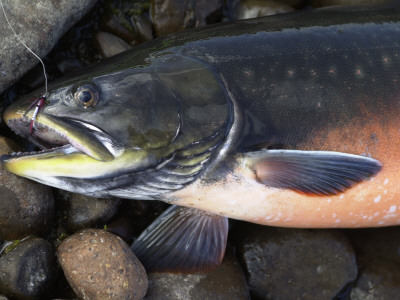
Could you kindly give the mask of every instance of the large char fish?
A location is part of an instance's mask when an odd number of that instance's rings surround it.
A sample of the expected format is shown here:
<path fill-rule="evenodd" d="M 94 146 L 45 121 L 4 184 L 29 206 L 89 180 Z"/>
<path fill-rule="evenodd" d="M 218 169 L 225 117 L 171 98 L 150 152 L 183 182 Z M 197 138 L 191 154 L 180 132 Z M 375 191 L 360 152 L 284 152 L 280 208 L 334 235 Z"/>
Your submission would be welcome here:
<path fill-rule="evenodd" d="M 174 204 L 147 229 L 133 245 L 133 249 L 149 269 L 198 271 L 207 269 L 220 262 L 224 253 L 228 228 L 227 217 L 267 225 L 310 228 L 383 226 L 400 224 L 400 13 L 400 7 L 380 7 L 372 9 L 336 9 L 295 13 L 282 16 L 243 21 L 179 33 L 138 46 L 133 50 L 87 68 L 83 72 L 52 84 L 44 107 L 37 116 L 31 134 L 29 128 L 33 117 L 32 96 L 38 97 L 39 91 L 16 102 L 4 112 L 4 118 L 10 128 L 44 150 L 39 152 L 7 155 L 2 157 L 5 168 L 18 175 L 65 190 L 100 197 L 159 200 Z"/>

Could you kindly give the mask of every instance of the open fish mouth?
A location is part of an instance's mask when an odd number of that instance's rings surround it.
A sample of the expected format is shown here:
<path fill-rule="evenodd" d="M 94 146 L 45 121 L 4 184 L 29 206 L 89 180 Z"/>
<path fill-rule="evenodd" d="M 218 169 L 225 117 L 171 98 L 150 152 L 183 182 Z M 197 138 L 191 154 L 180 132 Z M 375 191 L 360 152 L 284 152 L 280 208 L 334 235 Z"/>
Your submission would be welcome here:
<path fill-rule="evenodd" d="M 123 153 L 123 147 L 117 140 L 101 129 L 92 124 L 83 121 L 65 117 L 58 117 L 41 113 L 35 121 L 33 131 L 29 132 L 29 127 L 31 120 L 27 115 L 17 118 L 13 118 L 5 114 L 5 119 L 9 127 L 17 134 L 27 139 L 33 144 L 42 150 L 40 151 L 14 153 L 4 160 L 15 158 L 39 155 L 43 156 L 56 154 L 67 155 L 73 153 L 81 153 L 91 157 L 96 160 L 104 162 L 110 161 Z"/>

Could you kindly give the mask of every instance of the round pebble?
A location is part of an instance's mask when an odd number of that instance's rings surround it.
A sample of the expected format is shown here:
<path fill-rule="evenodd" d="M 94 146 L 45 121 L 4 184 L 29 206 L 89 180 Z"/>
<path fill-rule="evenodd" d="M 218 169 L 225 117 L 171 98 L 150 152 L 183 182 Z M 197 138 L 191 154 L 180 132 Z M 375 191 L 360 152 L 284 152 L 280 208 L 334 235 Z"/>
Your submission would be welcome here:
<path fill-rule="evenodd" d="M 51 244 L 42 238 L 32 237 L 21 242 L 0 257 L 0 291 L 9 296 L 18 299 L 41 299 L 41 297 L 50 287 L 52 282 L 54 282 L 57 271 L 56 266 L 55 252 Z"/>
<path fill-rule="evenodd" d="M 65 275 L 69 283 L 79 298 L 84 299 L 142 299 L 147 291 L 148 282 L 146 273 L 144 268 L 125 242 L 120 238 L 110 233 L 103 230 L 93 229 L 85 229 L 71 236 L 63 241 L 58 248 L 58 256 Z"/>
<path fill-rule="evenodd" d="M 0 170 L 0 239 L 7 240 L 11 240 L 20 239 L 29 235 L 37 235 L 44 236 L 49 232 L 54 215 L 54 201 L 51 188 L 17 176 L 5 170 Z M 9 145 L 13 143 L 6 138 L 0 136 L 0 153 L 5 154 L 13 151 Z"/>
<path fill-rule="evenodd" d="M 355 254 L 346 237 L 342 232 L 333 230 L 313 230 L 272 228 L 250 224 L 241 224 L 236 237 L 238 254 L 239 254 L 248 278 L 249 287 L 252 295 L 257 299 L 296 299 L 300 297 L 304 299 L 332 299 L 348 284 L 356 280 L 357 274 L 357 268 Z"/>

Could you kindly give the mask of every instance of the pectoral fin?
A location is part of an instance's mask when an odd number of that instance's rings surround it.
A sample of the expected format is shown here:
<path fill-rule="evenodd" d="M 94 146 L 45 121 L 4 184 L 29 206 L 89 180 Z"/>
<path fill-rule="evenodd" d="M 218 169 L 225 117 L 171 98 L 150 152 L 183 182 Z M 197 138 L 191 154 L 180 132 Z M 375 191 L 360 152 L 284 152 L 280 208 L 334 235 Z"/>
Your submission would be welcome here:
<path fill-rule="evenodd" d="M 242 161 L 245 167 L 251 169 L 255 174 L 257 180 L 270 187 L 290 189 L 306 194 L 323 195 L 330 195 L 339 193 L 368 178 L 375 175 L 380 171 L 382 166 L 380 162 L 374 159 L 362 156 L 355 155 L 337 152 L 323 151 L 278 150 L 263 150 L 259 151 L 246 153 Z"/>
<path fill-rule="evenodd" d="M 148 272 L 156 271 L 157 272 L 178 272 L 191 273 L 206 272 L 212 269 L 221 263 L 225 252 L 228 232 L 228 218 L 191 208 L 171 206 L 152 223 L 138 238 L 131 247 L 132 250 L 142 263 Z"/>

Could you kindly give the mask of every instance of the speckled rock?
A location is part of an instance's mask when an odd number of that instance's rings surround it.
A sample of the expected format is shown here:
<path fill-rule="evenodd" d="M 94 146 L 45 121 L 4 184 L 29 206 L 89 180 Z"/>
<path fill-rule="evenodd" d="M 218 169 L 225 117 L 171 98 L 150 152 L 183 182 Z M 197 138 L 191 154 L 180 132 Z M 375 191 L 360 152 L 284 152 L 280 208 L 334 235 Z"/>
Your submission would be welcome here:
<path fill-rule="evenodd" d="M 292 7 L 287 4 L 277 1 L 253 0 L 245 0 L 241 1 L 237 7 L 237 19 L 246 19 L 259 17 L 273 15 L 290 12 L 294 10 Z"/>
<path fill-rule="evenodd" d="M 41 238 L 32 237 L 23 241 L 8 252 L 0 257 L 0 291 L 8 296 L 18 299 L 40 299 L 42 294 L 46 292 L 55 278 L 56 270 L 56 262 L 54 250 L 51 244 L 47 241 Z"/>
<path fill-rule="evenodd" d="M 96 0 L 43 0 L 37 1 L 15 0 L 9 1 L 3 0 L 4 6 L 8 17 L 14 29 L 23 41 L 36 53 L 42 57 L 50 51 L 60 37 L 92 7 L 96 2 Z M 0 94 L 8 87 L 23 75 L 28 70 L 38 63 L 38 60 L 27 51 L 16 38 L 5 21 L 1 10 L 0 25 L 1 39 L 0 50 Z"/>
<path fill-rule="evenodd" d="M 103 230 L 93 229 L 85 229 L 71 236 L 63 241 L 58 248 L 58 253 L 59 261 L 64 271 L 65 276 L 78 297 L 82 299 L 142 299 L 146 292 L 148 283 L 146 272 L 141 264 L 125 242 L 120 238 L 110 233 Z"/>
<path fill-rule="evenodd" d="M 5 170 L 0 170 L 0 239 L 9 240 L 20 239 L 29 235 L 40 235 L 44 236 L 50 229 L 54 214 L 54 199 L 50 187 L 42 185 L 12 174 Z M 0 137 L 0 154 L 6 154 L 16 150 L 9 146 L 14 144 L 6 138 Z"/>
<path fill-rule="evenodd" d="M 222 5 L 223 1 L 219 0 L 206 0 L 192 1 L 170 0 L 151 0 L 151 14 L 154 30 L 157 37 L 161 36 L 188 28 L 198 27 L 213 23 L 220 19 L 222 10 Z"/>
<path fill-rule="evenodd" d="M 251 294 L 254 299 L 332 299 L 348 284 L 354 281 L 357 276 L 357 266 L 354 252 L 344 234 L 340 231 L 326 230 L 309 230 L 274 228 L 264 227 L 251 224 L 240 224 L 235 237 L 237 245 L 237 250 L 248 278 L 248 282 Z"/>
<path fill-rule="evenodd" d="M 95 227 L 104 224 L 114 216 L 118 210 L 121 200 L 117 199 L 101 199 L 74 193 L 62 192 L 58 193 L 63 196 L 60 200 L 61 208 L 65 217 L 64 219 L 65 227 L 69 232 L 75 232 L 78 230 L 89 227 Z"/>
<path fill-rule="evenodd" d="M 144 299 L 149 300 L 167 299 L 172 300 L 202 300 L 206 299 L 225 300 L 244 300 L 250 299 L 246 281 L 242 270 L 237 260 L 232 251 L 227 250 L 223 263 L 210 273 L 204 274 L 182 274 L 160 273 L 149 273 L 149 287 L 147 295 Z"/>
<path fill-rule="evenodd" d="M 357 255 L 357 260 L 360 268 L 359 275 L 350 295 L 350 299 L 355 300 L 396 299 L 400 293 L 400 242 L 399 238 L 400 232 L 400 227 L 395 227 L 383 228 L 375 229 L 349 230 L 349 234 L 355 248 Z"/>

